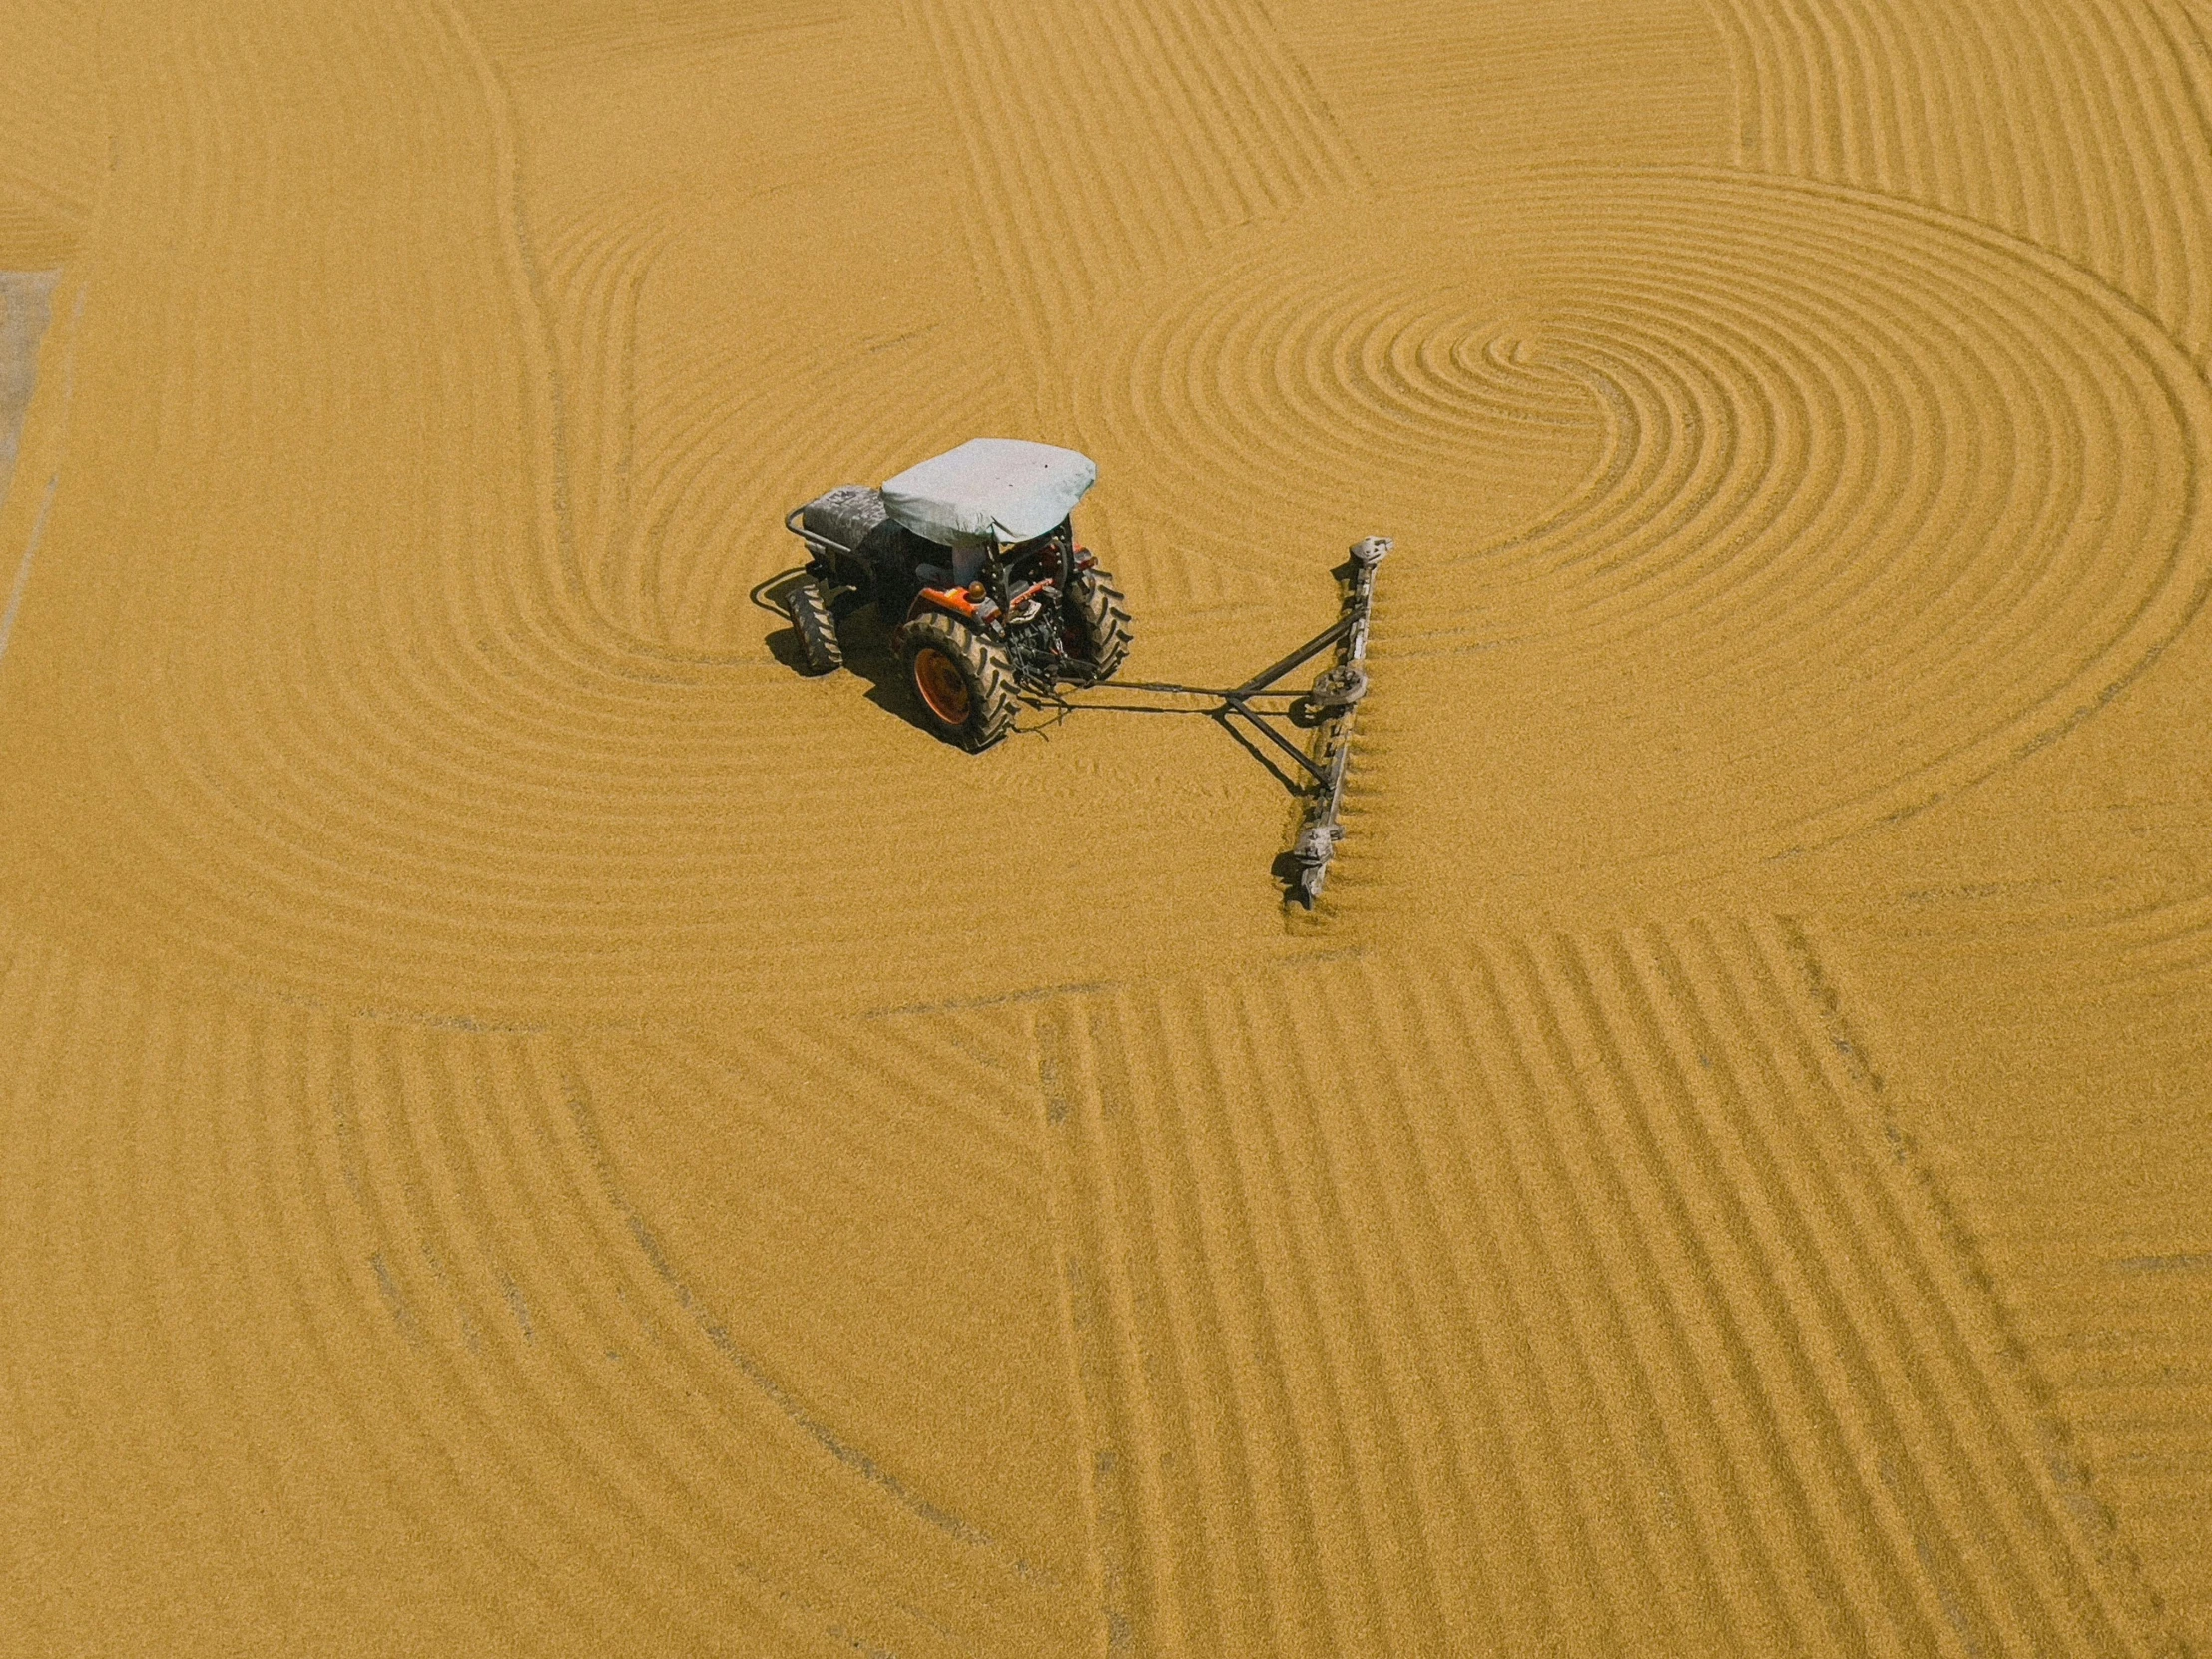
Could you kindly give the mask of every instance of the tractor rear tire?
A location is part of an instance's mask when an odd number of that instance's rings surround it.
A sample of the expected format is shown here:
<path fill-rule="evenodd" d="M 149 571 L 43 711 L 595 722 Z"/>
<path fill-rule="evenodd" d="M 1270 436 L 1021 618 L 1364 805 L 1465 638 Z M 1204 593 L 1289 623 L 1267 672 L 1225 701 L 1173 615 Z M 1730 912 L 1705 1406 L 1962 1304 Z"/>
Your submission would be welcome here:
<path fill-rule="evenodd" d="M 1096 680 L 1108 680 L 1122 666 L 1133 644 L 1133 626 L 1125 599 L 1104 567 L 1094 566 L 1078 575 L 1072 594 L 1074 616 L 1070 630 L 1075 653 L 1094 667 Z"/>
<path fill-rule="evenodd" d="M 928 612 L 905 623 L 898 636 L 909 682 L 930 728 L 946 740 L 975 753 L 997 742 L 1012 729 L 1017 711 L 1012 667 L 1003 649 L 975 629 L 939 612 Z"/>
<path fill-rule="evenodd" d="M 813 581 L 795 585 L 786 596 L 785 604 L 798 635 L 806 673 L 817 676 L 831 674 L 843 666 L 843 658 L 834 618 L 820 589 Z"/>

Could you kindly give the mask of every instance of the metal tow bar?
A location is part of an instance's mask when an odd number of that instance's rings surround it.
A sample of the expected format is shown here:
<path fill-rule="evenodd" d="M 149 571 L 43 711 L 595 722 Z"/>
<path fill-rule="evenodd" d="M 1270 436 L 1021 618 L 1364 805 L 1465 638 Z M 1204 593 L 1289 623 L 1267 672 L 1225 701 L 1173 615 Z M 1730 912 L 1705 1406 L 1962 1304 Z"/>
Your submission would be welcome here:
<path fill-rule="evenodd" d="M 1319 898 L 1344 829 L 1340 817 L 1355 718 L 1368 686 L 1365 662 L 1377 567 L 1394 544 L 1389 538 L 1368 537 L 1351 548 L 1343 613 L 1331 626 L 1244 683 L 1227 689 L 1157 682 L 1111 681 L 1087 689 L 1108 693 L 1132 691 L 1215 700 L 1217 708 L 1203 711 L 1228 726 L 1231 715 L 1240 717 L 1301 772 L 1305 781 L 1279 773 L 1307 804 L 1289 855 L 1296 872 L 1288 894 L 1310 909 Z M 1303 693 L 1273 689 L 1279 681 L 1335 645 L 1339 657 Z M 1318 734 L 1311 753 L 1274 724 L 1278 719 Z M 1285 708 L 1271 705 L 1288 698 Z"/>

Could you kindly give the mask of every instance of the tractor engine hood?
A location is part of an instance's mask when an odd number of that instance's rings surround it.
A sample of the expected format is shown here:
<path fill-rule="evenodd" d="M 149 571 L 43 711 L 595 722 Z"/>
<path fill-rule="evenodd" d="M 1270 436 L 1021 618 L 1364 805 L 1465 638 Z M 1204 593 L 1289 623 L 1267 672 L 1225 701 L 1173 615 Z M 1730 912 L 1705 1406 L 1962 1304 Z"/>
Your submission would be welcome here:
<path fill-rule="evenodd" d="M 890 517 L 913 533 L 942 546 L 970 546 L 995 541 L 1004 544 L 1024 542 L 1051 531 L 1063 521 L 1096 481 L 1097 467 L 1089 458 L 1070 450 L 1024 440 L 976 438 L 884 481 L 880 496 Z"/>

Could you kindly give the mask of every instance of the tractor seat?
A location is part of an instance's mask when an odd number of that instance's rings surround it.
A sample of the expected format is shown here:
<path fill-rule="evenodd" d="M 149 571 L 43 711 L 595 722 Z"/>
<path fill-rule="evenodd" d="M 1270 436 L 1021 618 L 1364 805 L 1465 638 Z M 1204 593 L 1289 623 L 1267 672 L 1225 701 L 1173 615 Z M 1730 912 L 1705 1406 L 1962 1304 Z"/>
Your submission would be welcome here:
<path fill-rule="evenodd" d="M 952 568 L 933 563 L 920 563 L 915 566 L 915 577 L 925 586 L 934 588 L 965 587 L 975 579 L 982 566 L 985 551 L 979 545 L 949 548 L 953 561 Z"/>

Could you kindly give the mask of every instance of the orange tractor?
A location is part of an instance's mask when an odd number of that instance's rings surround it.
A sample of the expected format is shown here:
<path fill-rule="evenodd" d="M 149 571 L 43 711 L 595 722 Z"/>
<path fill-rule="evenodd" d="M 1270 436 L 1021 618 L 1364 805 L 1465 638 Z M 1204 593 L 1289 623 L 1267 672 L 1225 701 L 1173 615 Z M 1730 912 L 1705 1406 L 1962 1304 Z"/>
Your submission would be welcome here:
<path fill-rule="evenodd" d="M 1341 818 L 1355 715 L 1369 685 L 1365 663 L 1377 568 L 1392 545 L 1386 538 L 1366 537 L 1338 570 L 1343 598 L 1338 620 L 1267 669 L 1231 688 L 1116 680 L 1112 700 L 1071 703 L 1059 688 L 1099 688 L 1121 669 L 1132 641 L 1124 596 L 1073 533 L 1071 513 L 1098 477 L 1095 463 L 1074 451 L 1018 440 L 976 439 L 890 478 L 878 489 L 847 485 L 831 490 L 788 514 L 786 524 L 809 548 L 806 569 L 780 591 L 809 672 L 828 675 L 843 665 L 837 621 L 871 601 L 890 625 L 919 706 L 937 734 L 971 751 L 987 748 L 1011 731 L 1022 699 L 1074 709 L 1204 713 L 1235 734 L 1301 804 L 1299 824 L 1282 868 L 1292 899 L 1310 906 L 1318 899 L 1344 830 Z M 1279 683 L 1330 651 L 1336 658 L 1303 690 L 1282 689 Z"/>
<path fill-rule="evenodd" d="M 895 632 L 909 681 L 930 724 L 941 736 L 970 750 L 984 749 L 1011 731 L 1021 690 L 1049 692 L 1060 684 L 1093 685 L 1113 676 L 1132 643 L 1129 611 L 1110 575 L 1076 539 L 1070 514 L 1098 476 L 1095 464 L 1077 452 L 1032 442 L 983 437 L 908 469 L 875 488 L 840 486 L 796 509 L 785 521 L 810 550 L 806 576 L 783 593 L 809 671 L 825 675 L 842 666 L 837 621 L 870 601 Z"/>

